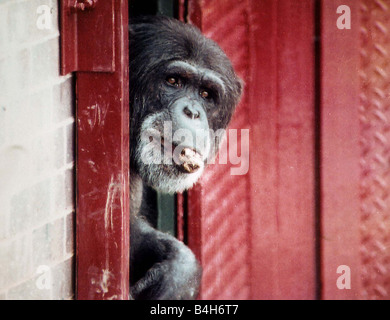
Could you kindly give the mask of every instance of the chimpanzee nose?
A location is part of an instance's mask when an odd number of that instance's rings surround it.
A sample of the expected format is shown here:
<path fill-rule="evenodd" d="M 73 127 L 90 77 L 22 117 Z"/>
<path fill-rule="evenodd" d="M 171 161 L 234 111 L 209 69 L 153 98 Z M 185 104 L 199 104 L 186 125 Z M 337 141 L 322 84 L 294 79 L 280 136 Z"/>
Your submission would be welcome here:
<path fill-rule="evenodd" d="M 198 119 L 200 116 L 200 112 L 193 106 L 188 105 L 184 107 L 183 111 L 186 116 L 191 119 Z"/>
<path fill-rule="evenodd" d="M 173 124 L 173 130 L 186 129 L 193 133 L 195 138 L 195 132 L 197 129 L 206 130 L 208 135 L 208 128 L 209 130 L 207 115 L 205 110 L 201 104 L 195 100 L 184 97 L 177 100 L 172 104 L 170 113 L 172 118 Z"/>

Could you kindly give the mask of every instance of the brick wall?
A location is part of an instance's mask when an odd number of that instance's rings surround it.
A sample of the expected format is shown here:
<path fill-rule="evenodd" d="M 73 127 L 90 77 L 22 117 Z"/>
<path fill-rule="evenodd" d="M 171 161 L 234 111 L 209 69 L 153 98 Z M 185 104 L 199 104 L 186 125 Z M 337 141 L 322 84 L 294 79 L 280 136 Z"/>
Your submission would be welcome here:
<path fill-rule="evenodd" d="M 59 76 L 59 48 L 58 3 L 54 0 L 0 0 L 0 299 L 69 299 L 73 297 L 74 215 L 74 165 L 73 146 L 74 134 L 73 83 L 71 76 Z"/>

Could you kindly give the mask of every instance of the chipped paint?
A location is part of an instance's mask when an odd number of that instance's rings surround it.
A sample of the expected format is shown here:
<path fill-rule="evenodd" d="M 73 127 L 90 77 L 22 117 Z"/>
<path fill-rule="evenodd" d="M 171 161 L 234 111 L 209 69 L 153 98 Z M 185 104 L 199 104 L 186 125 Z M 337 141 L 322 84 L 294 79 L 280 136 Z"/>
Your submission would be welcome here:
<path fill-rule="evenodd" d="M 116 197 L 120 191 L 121 187 L 120 183 L 119 183 L 114 180 L 114 176 L 111 176 L 110 181 L 108 185 L 107 192 L 106 203 L 104 215 L 105 229 L 107 231 L 108 231 L 110 227 L 111 232 L 113 229 L 113 208 L 114 202 Z"/>
<path fill-rule="evenodd" d="M 99 127 L 104 125 L 108 110 L 108 106 L 102 106 L 99 104 L 95 104 L 86 107 L 85 112 L 84 110 L 85 115 L 88 115 L 87 120 L 89 127 L 92 131 L 97 125 Z"/>
<path fill-rule="evenodd" d="M 92 277 L 90 280 L 91 286 L 94 287 L 96 292 L 100 294 L 104 295 L 109 292 L 109 288 L 111 283 L 110 279 L 114 279 L 114 274 L 113 276 L 112 272 L 107 269 L 102 269 L 102 270 L 101 274 L 97 275 L 97 277 Z M 96 269 L 96 266 L 95 268 L 92 269 Z"/>
<path fill-rule="evenodd" d="M 110 271 L 108 270 L 103 269 L 102 280 L 101 278 L 100 284 L 101 292 L 104 294 L 108 292 L 108 288 L 109 288 L 110 281 L 109 281 L 112 275 Z"/>
<path fill-rule="evenodd" d="M 98 171 L 96 167 L 96 165 L 94 161 L 90 160 L 89 159 L 88 164 L 89 166 L 94 173 L 97 173 Z"/>

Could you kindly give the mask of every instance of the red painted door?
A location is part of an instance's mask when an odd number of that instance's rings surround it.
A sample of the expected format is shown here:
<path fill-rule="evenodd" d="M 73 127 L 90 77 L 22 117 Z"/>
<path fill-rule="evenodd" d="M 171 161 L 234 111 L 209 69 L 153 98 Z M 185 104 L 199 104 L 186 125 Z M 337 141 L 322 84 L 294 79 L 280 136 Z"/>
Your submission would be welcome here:
<path fill-rule="evenodd" d="M 229 129 L 238 129 L 238 148 L 241 152 L 241 163 L 249 163 L 249 171 L 242 175 L 232 175 L 231 169 L 238 165 L 219 164 L 211 166 L 200 183 L 188 193 L 188 243 L 201 261 L 204 268 L 201 299 L 312 299 L 316 297 L 316 248 L 314 182 L 315 167 L 314 156 L 314 10 L 313 1 L 275 0 L 252 1 L 248 0 L 222 1 L 189 1 L 188 20 L 200 27 L 205 34 L 218 42 L 232 60 L 238 73 L 245 83 L 244 95 Z M 229 148 L 236 148 L 235 141 L 229 140 Z M 249 129 L 249 140 L 245 137 L 243 129 Z M 249 157 L 243 151 L 249 147 Z"/>
<path fill-rule="evenodd" d="M 199 26 L 205 34 L 217 41 L 230 57 L 245 83 L 245 94 L 232 122 L 230 129 L 250 129 L 249 158 L 248 174 L 231 176 L 230 168 L 236 165 L 213 165 L 202 180 L 181 202 L 187 215 L 187 237 L 188 243 L 201 261 L 204 268 L 201 298 L 206 299 L 390 299 L 390 125 L 389 75 L 390 71 L 390 0 L 281 0 L 199 1 L 192 0 L 183 14 L 188 21 Z M 351 28 L 340 27 L 350 18 Z M 242 151 L 247 142 L 244 138 L 240 147 Z"/>

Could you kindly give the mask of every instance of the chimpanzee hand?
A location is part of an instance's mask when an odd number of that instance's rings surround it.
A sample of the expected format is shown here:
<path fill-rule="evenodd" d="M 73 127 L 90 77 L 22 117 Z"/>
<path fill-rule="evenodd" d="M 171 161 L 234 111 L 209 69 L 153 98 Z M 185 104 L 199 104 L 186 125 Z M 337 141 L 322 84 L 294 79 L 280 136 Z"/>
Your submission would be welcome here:
<path fill-rule="evenodd" d="M 181 242 L 169 235 L 156 230 L 149 226 L 148 223 L 141 218 L 136 218 L 131 226 L 131 243 L 140 243 L 131 248 L 137 248 L 135 252 L 131 252 L 131 261 L 136 261 L 131 266 L 131 280 L 135 281 L 134 285 L 131 285 L 131 292 L 132 298 L 139 300 L 184 300 L 195 299 L 198 293 L 201 279 L 201 269 L 192 252 Z"/>

